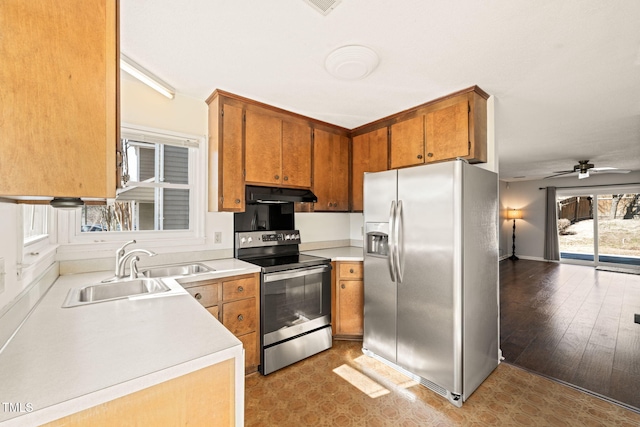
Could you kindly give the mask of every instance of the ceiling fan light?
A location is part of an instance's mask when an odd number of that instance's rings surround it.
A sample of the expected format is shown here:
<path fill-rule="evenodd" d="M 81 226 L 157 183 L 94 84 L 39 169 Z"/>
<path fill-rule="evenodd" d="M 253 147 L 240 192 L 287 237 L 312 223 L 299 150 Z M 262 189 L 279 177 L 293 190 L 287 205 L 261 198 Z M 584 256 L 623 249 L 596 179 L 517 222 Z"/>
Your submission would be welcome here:
<path fill-rule="evenodd" d="M 579 172 L 578 174 L 578 178 L 581 179 L 588 178 L 589 176 L 589 171 L 587 170 L 584 172 Z"/>

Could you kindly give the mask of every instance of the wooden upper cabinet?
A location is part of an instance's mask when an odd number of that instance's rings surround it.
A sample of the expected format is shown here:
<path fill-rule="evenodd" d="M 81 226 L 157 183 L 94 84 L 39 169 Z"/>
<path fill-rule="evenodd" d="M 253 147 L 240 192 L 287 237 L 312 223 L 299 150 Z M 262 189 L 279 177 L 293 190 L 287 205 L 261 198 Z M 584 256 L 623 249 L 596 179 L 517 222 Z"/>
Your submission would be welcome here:
<path fill-rule="evenodd" d="M 215 93 L 207 101 L 209 105 L 209 194 L 209 211 L 225 211 L 240 212 L 245 210 L 245 204 L 243 142 L 243 107 Z M 214 177 L 217 177 L 217 187 L 215 184 Z"/>
<path fill-rule="evenodd" d="M 363 177 L 365 172 L 374 172 L 388 170 L 388 129 L 385 127 L 363 134 L 354 136 L 352 144 L 352 188 L 351 211 L 363 211 Z"/>
<path fill-rule="evenodd" d="M 291 186 L 311 188 L 311 128 L 307 123 L 284 121 L 282 123 L 282 184 Z"/>
<path fill-rule="evenodd" d="M 245 145 L 246 153 L 245 162 L 247 182 L 255 184 L 302 187 L 311 188 L 311 129 L 308 123 L 284 120 L 279 117 L 268 112 L 259 112 L 252 110 L 246 110 L 246 141 Z"/>
<path fill-rule="evenodd" d="M 118 100 L 119 58 L 117 41 L 118 15 L 118 2 L 114 0 L 79 0 L 52 3 L 44 0 L 0 1 L 0 25 L 2 32 L 0 40 L 0 169 L 2 176 L 0 183 L 0 196 L 21 196 L 114 198 L 116 189 L 116 153 L 118 145 L 119 125 Z"/>
<path fill-rule="evenodd" d="M 391 159 L 390 164 L 392 169 L 421 164 L 424 163 L 425 145 L 425 124 L 424 114 L 392 124 L 390 132 L 391 136 L 390 144 L 391 148 Z"/>
<path fill-rule="evenodd" d="M 246 154 L 245 158 L 246 176 L 246 182 L 274 185 L 281 183 L 281 167 L 282 151 L 281 147 L 282 125 L 281 119 L 267 114 L 248 110 L 246 113 L 246 140 L 245 144 Z"/>
<path fill-rule="evenodd" d="M 313 190 L 318 199 L 314 207 L 314 211 L 348 211 L 349 163 L 349 140 L 347 136 L 316 129 L 314 133 L 313 176 Z"/>
<path fill-rule="evenodd" d="M 487 112 L 486 101 L 488 95 L 475 86 L 469 89 L 415 108 L 406 114 L 411 118 L 396 117 L 391 127 L 391 140 L 390 144 L 391 158 L 391 168 L 398 168 L 426 163 L 463 158 L 472 163 L 487 162 Z"/>

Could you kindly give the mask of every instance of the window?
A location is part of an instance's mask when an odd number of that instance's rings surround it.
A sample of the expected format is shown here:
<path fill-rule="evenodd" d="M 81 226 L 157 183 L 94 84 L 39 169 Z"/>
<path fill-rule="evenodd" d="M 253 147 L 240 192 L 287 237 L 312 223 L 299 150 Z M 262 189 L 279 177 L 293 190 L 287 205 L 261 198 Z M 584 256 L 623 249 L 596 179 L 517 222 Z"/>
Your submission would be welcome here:
<path fill-rule="evenodd" d="M 123 188 L 118 189 L 116 199 L 105 205 L 87 205 L 81 209 L 80 232 L 133 231 L 191 230 L 194 184 L 193 159 L 197 151 L 198 143 L 189 140 L 168 138 L 144 133 L 129 136 L 127 131 L 123 131 L 122 148 L 123 157 L 122 176 Z"/>
<path fill-rule="evenodd" d="M 23 241 L 25 246 L 48 237 L 49 229 L 48 225 L 49 221 L 49 213 L 50 209 L 48 205 L 22 205 L 23 223 Z"/>

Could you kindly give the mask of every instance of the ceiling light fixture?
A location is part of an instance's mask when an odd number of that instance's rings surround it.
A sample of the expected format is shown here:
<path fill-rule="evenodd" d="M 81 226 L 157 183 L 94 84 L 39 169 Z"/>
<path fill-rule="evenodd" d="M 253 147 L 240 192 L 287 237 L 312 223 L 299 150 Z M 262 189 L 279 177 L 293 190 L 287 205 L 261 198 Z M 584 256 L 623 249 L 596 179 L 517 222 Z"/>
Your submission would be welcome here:
<path fill-rule="evenodd" d="M 367 47 L 359 45 L 347 45 L 339 48 L 330 53 L 327 57 L 325 63 L 326 70 L 332 75 L 337 78 L 347 80 L 352 80 L 363 79 L 373 71 L 377 66 L 379 62 L 378 55 L 371 49 Z"/>
<path fill-rule="evenodd" d="M 173 99 L 175 95 L 175 89 L 159 78 L 123 54 L 120 54 L 120 68 L 132 76 L 160 93 L 170 99 Z"/>

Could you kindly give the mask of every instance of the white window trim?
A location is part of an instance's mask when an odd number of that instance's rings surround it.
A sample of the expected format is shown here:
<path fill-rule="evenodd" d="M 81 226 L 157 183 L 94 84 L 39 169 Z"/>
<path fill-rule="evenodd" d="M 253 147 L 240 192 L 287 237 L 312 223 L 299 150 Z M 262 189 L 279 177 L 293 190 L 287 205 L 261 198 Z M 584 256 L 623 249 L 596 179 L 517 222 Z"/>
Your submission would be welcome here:
<path fill-rule="evenodd" d="M 56 249 L 58 248 L 57 241 L 57 231 L 55 225 L 57 221 L 57 213 L 54 209 L 50 208 L 47 220 L 47 229 L 48 233 L 25 241 L 23 230 L 23 224 L 27 219 L 23 217 L 23 210 L 20 208 L 18 228 L 21 230 L 18 244 L 20 248 L 16 261 L 17 272 L 18 280 L 28 283 L 40 276 L 49 266 L 55 262 Z"/>
<path fill-rule="evenodd" d="M 58 249 L 59 259 L 87 259 L 101 257 L 106 253 L 110 254 L 124 242 L 135 239 L 149 249 L 160 248 L 170 248 L 172 252 L 183 250 L 198 249 L 205 249 L 206 245 L 205 227 L 207 160 L 207 151 L 206 136 L 200 136 L 128 124 L 122 124 L 122 132 L 128 137 L 135 137 L 147 141 L 154 138 L 180 146 L 197 147 L 196 153 L 189 153 L 189 179 L 193 185 L 190 200 L 190 230 L 163 230 L 159 231 L 151 230 L 135 231 L 82 233 L 80 229 L 81 219 L 81 210 L 61 211 L 57 214 L 58 241 L 62 246 Z"/>

